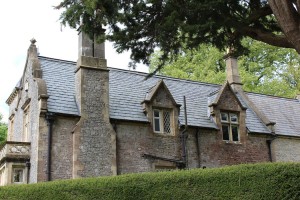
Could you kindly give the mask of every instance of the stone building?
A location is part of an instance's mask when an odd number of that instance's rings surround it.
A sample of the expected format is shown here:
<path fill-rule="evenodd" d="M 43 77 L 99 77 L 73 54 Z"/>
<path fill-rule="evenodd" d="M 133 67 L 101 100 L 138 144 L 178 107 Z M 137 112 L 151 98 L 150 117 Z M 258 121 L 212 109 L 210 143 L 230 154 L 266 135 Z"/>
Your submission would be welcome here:
<path fill-rule="evenodd" d="M 244 92 L 237 68 L 237 60 L 229 55 L 226 59 L 227 71 L 227 81 L 222 85 L 218 85 L 160 76 L 155 76 L 145 80 L 147 74 L 107 67 L 105 57 L 104 44 L 94 44 L 81 33 L 79 40 L 79 56 L 78 63 L 39 56 L 35 44 L 35 40 L 31 41 L 23 75 L 7 100 L 10 112 L 8 138 L 0 153 L 0 185 L 23 183 L 32 183 L 62 179 L 86 177 L 105 176 L 152 171 L 165 169 L 215 167 L 245 163 L 289 161 L 300 161 L 300 107 L 299 100 Z"/>

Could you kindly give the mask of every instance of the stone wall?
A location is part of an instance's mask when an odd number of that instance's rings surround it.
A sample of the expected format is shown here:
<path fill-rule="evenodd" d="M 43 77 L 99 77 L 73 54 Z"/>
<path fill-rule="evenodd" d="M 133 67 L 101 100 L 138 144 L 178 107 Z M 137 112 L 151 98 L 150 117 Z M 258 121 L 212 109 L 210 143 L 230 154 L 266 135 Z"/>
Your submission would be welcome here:
<path fill-rule="evenodd" d="M 278 137 L 272 141 L 272 147 L 271 145 L 272 151 L 272 157 L 273 161 L 278 162 L 300 162 L 300 139 L 296 138 L 280 137 Z"/>
<path fill-rule="evenodd" d="M 52 153 L 51 151 L 52 157 L 51 174 L 52 180 L 63 179 L 72 179 L 73 159 L 73 138 L 72 131 L 79 119 L 74 117 L 68 117 L 56 116 L 53 124 L 52 147 Z"/>
<path fill-rule="evenodd" d="M 269 162 L 268 147 L 266 142 L 267 138 L 266 136 L 261 136 L 247 135 L 244 143 L 230 143 L 222 140 L 222 134 L 220 131 L 200 130 L 200 138 L 199 136 L 200 150 L 201 166 L 212 167 L 218 167 L 228 165 L 232 165 L 244 163 Z"/>
<path fill-rule="evenodd" d="M 154 133 L 151 124 L 136 123 L 130 122 L 117 122 L 115 126 L 117 134 L 117 162 L 118 174 L 130 173 L 145 172 L 154 170 L 153 164 L 155 163 L 155 160 L 143 158 L 142 155 L 144 154 L 148 154 L 160 157 L 178 160 L 182 159 L 181 158 L 181 144 L 178 135 L 174 136 L 164 136 Z"/>
<path fill-rule="evenodd" d="M 241 144 L 227 143 L 222 140 L 221 132 L 216 130 L 204 129 L 189 128 L 188 133 L 187 146 L 187 154 L 188 168 L 209 167 L 217 167 L 246 163 L 268 162 L 269 158 L 268 149 L 265 136 L 258 136 L 248 135 L 245 143 Z M 116 122 L 117 142 L 117 152 L 118 174 L 143 172 L 152 171 L 157 160 L 143 158 L 142 154 L 148 154 L 160 157 L 178 160 L 182 160 L 181 153 L 181 144 L 179 136 L 162 136 L 154 133 L 150 124 L 123 122 Z M 198 131 L 198 144 L 196 135 Z"/>

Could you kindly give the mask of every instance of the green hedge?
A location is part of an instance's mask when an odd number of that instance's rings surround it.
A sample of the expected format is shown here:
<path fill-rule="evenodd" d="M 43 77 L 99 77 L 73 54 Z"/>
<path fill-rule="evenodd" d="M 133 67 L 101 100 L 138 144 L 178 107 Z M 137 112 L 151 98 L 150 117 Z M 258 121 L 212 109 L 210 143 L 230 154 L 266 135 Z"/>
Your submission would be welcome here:
<path fill-rule="evenodd" d="M 98 199 L 111 199 L 115 200 L 120 199 L 161 199 L 165 200 L 174 199 L 254 199 L 300 199 L 300 164 L 294 163 L 267 163 L 265 164 L 259 164 L 241 165 L 221 168 L 209 169 L 197 169 L 180 171 L 134 174 L 111 177 L 92 178 L 71 180 L 55 181 L 51 182 L 26 185 L 19 185 L 0 187 L 0 199 L 18 200 L 22 199 L 31 200 L 43 199 L 60 200 L 87 199 L 87 200 Z"/>

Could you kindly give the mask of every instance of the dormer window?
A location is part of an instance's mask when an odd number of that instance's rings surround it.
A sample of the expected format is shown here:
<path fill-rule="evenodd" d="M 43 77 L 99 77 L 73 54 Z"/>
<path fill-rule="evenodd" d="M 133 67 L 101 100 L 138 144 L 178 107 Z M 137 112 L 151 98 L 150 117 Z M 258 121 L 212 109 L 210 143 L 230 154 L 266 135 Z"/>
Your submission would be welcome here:
<path fill-rule="evenodd" d="M 153 109 L 153 126 L 154 132 L 164 134 L 171 134 L 171 111 L 166 109 Z"/>
<path fill-rule="evenodd" d="M 239 141 L 239 118 L 237 113 L 225 112 L 221 112 L 221 120 L 222 126 L 223 140 L 226 141 L 231 141 L 235 142 Z"/>

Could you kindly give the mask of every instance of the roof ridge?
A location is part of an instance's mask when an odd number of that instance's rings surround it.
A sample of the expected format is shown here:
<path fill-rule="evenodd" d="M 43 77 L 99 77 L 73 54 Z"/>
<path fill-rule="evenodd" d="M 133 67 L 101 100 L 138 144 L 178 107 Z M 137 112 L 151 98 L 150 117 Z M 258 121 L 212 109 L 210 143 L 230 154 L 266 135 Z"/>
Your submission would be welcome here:
<path fill-rule="evenodd" d="M 77 64 L 76 63 L 78 62 L 74 61 L 66 60 L 62 59 L 54 58 L 43 56 L 38 56 L 38 58 L 47 59 L 47 60 L 60 61 L 67 63 Z"/>
<path fill-rule="evenodd" d="M 284 99 L 294 101 L 300 101 L 297 99 L 288 97 L 274 96 L 276 95 L 265 94 L 254 92 L 247 92 L 245 91 L 246 94 L 252 94 L 258 96 L 266 96 L 275 98 L 280 99 Z"/>
<path fill-rule="evenodd" d="M 209 83 L 198 81 L 185 79 L 172 77 L 163 75 L 153 75 L 153 77 L 157 78 L 165 79 L 170 80 L 177 80 L 179 81 L 192 83 L 204 85 L 213 86 L 218 86 L 218 87 L 222 85 L 220 84 Z M 109 67 L 107 68 L 119 71 L 122 71 L 127 73 L 136 74 L 144 76 L 146 76 L 150 73 L 136 71 L 132 71 L 130 70 L 118 68 L 113 67 Z M 149 77 L 149 79 L 152 78 L 152 77 Z"/>

